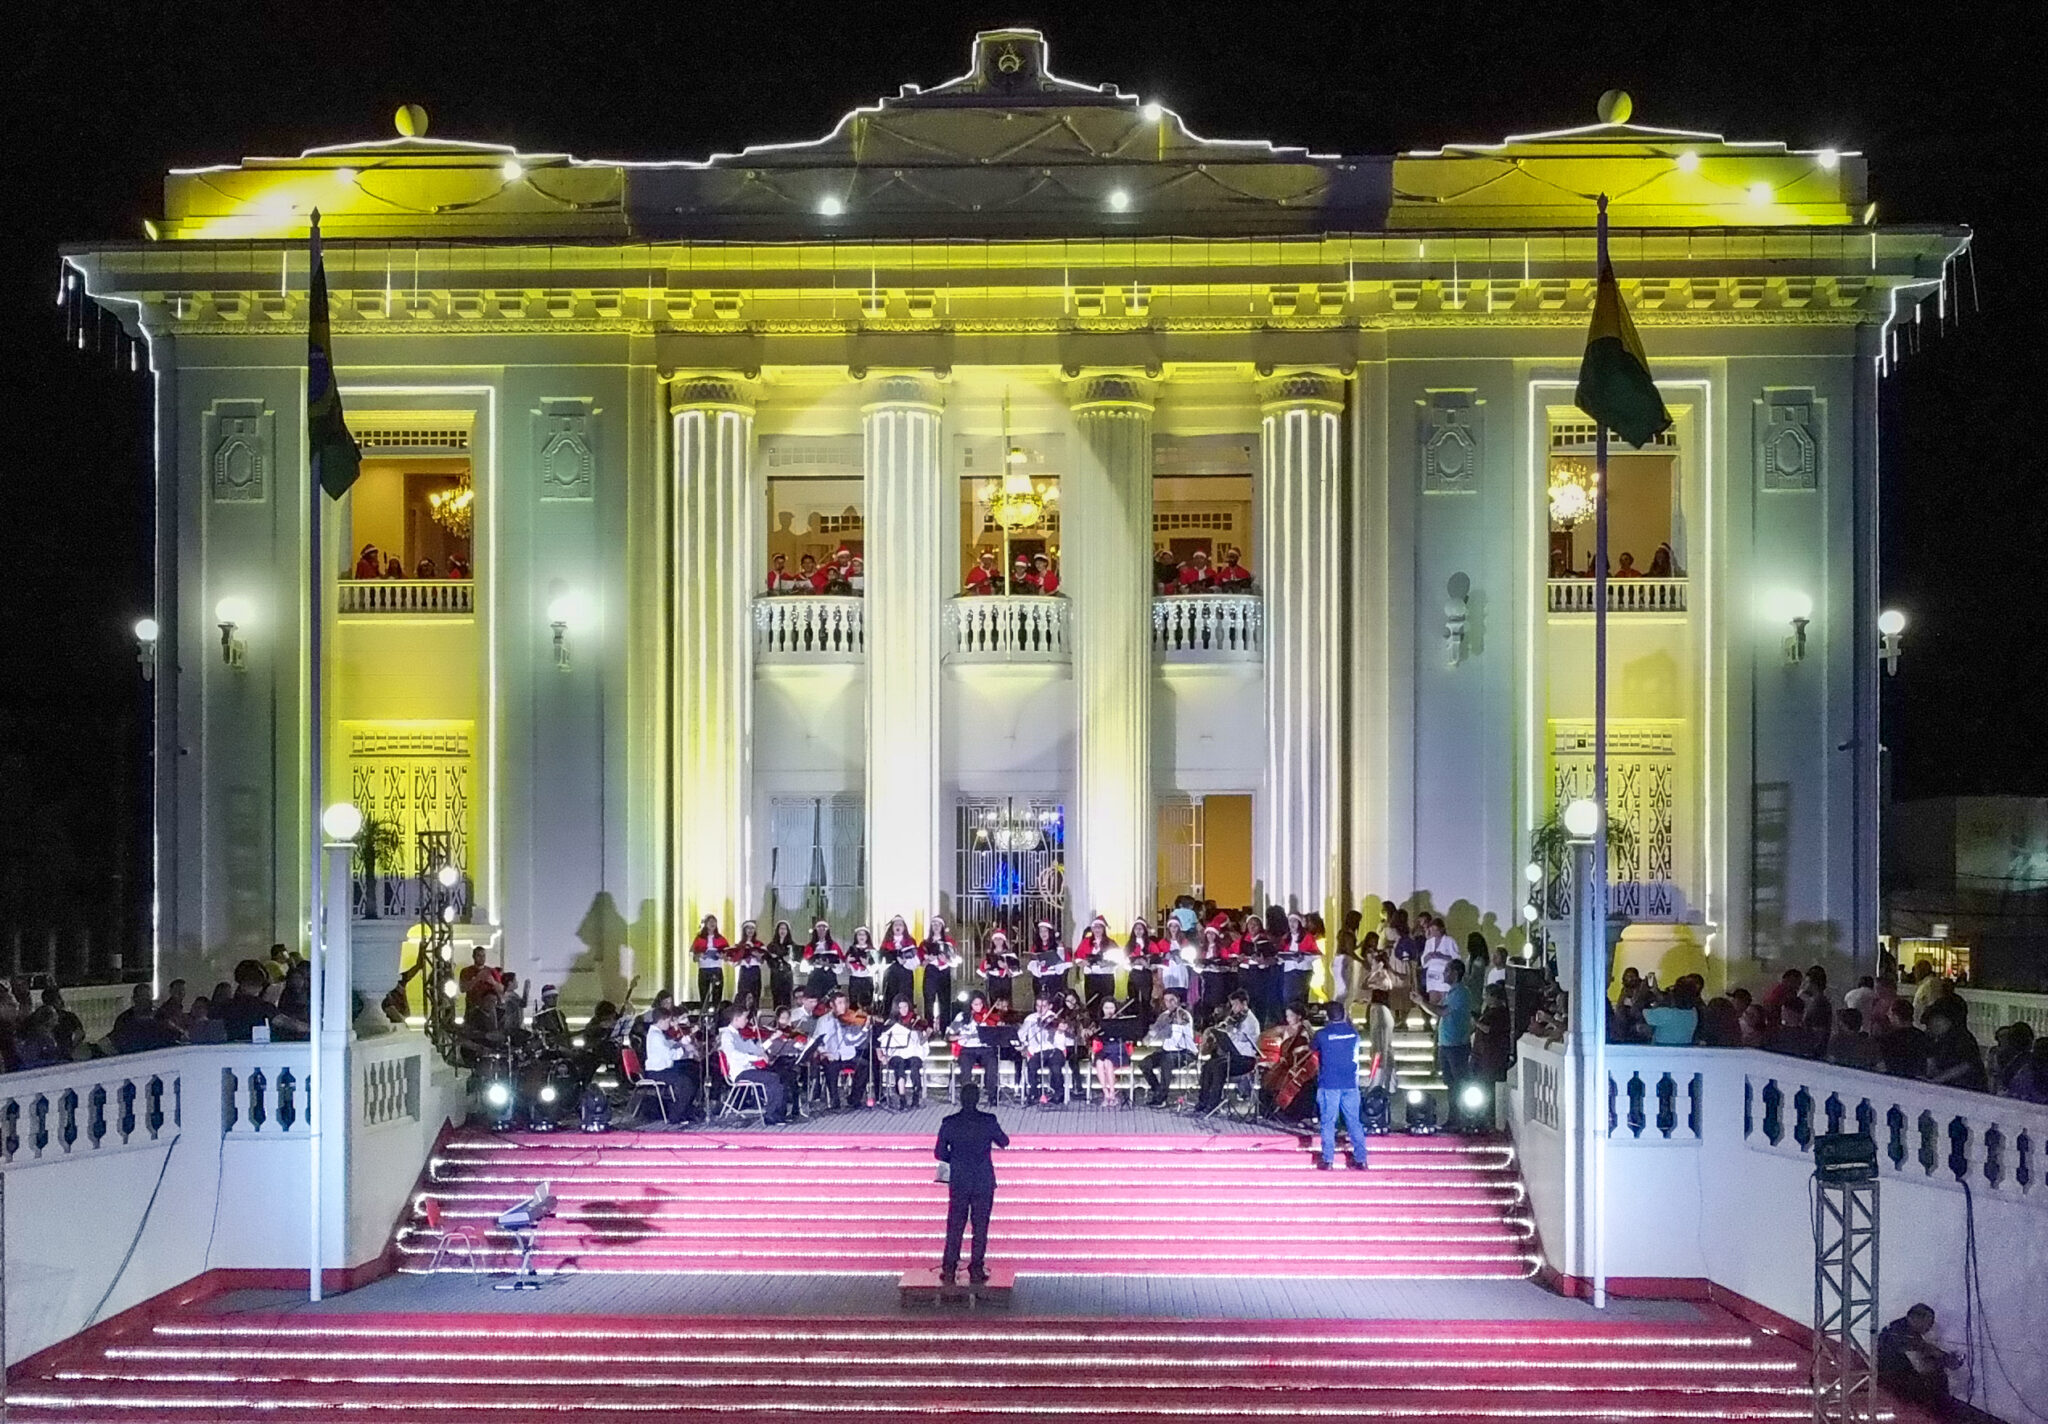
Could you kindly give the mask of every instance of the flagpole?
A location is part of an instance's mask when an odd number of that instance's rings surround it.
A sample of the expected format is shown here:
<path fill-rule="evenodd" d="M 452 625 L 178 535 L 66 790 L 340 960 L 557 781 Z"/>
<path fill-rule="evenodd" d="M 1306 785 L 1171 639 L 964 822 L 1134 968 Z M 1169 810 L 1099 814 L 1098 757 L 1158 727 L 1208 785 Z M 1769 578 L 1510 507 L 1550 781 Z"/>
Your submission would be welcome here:
<path fill-rule="evenodd" d="M 1608 477 L 1609 432 L 1605 421 L 1596 420 L 1595 451 L 1596 527 L 1594 585 L 1595 621 L 1595 653 L 1593 798 L 1600 812 L 1594 840 L 1592 884 L 1583 892 L 1595 897 L 1592 920 L 1599 930 L 1588 950 L 1597 958 L 1601 1002 L 1578 1007 L 1590 1045 L 1591 1068 L 1595 1084 L 1593 1120 L 1580 1126 L 1594 1135 L 1591 1193 L 1590 1271 L 1593 1307 L 1605 1309 L 1607 1286 L 1604 1258 L 1604 1227 L 1606 1200 L 1607 1084 L 1605 1007 L 1610 975 L 1608 960 L 1608 821 L 1607 764 L 1609 517 L 1607 481 Z M 1608 198 L 1603 192 L 1598 198 L 1596 288 L 1608 269 Z M 1597 980 L 1582 971 L 1578 982 L 1584 986 Z"/>
<path fill-rule="evenodd" d="M 325 994 L 322 938 L 324 934 L 322 854 L 323 742 L 322 675 L 324 603 L 322 581 L 322 506 L 324 495 L 316 478 L 302 479 L 308 502 L 308 685 L 307 700 L 308 794 L 307 939 L 309 974 L 308 1093 L 310 1231 L 309 1300 L 317 1304 L 322 1298 L 322 1187 L 324 1150 L 321 1129 L 321 1060 Z M 318 209 L 310 217 L 309 256 L 309 323 L 314 272 L 320 262 Z M 308 420 L 305 434 L 310 447 L 314 434 Z M 308 449 L 308 474 L 313 473 Z"/>

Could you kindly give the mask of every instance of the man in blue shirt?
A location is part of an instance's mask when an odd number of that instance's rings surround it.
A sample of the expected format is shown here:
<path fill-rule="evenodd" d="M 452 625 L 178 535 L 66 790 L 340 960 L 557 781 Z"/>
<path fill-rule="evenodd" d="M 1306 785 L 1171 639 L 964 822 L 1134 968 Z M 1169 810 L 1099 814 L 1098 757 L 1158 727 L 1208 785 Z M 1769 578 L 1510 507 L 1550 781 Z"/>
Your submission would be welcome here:
<path fill-rule="evenodd" d="M 1464 982 L 1465 967 L 1462 961 L 1454 960 L 1443 967 L 1447 984 L 1439 1010 L 1438 1031 L 1438 1056 L 1442 1079 L 1454 1095 L 1459 1084 L 1470 1075 L 1473 1029 L 1472 995 Z"/>
<path fill-rule="evenodd" d="M 1318 1056 L 1317 1106 L 1321 1129 L 1321 1170 L 1333 1169 L 1340 1116 L 1352 1146 L 1352 1168 L 1361 1170 L 1367 1167 L 1367 1149 L 1360 1109 L 1360 1094 L 1357 1082 L 1357 1056 L 1360 1034 L 1339 1007 L 1333 1007 L 1332 1017 L 1313 1037 Z"/>

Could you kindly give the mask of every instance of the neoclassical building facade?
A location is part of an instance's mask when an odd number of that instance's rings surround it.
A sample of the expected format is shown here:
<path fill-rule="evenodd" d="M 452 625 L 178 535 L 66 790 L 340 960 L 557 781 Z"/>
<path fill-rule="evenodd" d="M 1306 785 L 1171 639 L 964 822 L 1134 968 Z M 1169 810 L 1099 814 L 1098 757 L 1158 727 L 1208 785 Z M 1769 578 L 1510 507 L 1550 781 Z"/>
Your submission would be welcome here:
<path fill-rule="evenodd" d="M 1558 805 L 1590 784 L 1593 620 L 1586 422 L 1571 401 L 1593 291 L 1595 196 L 1612 196 L 1615 262 L 1676 426 L 1610 472 L 1612 819 L 1623 827 L 1611 892 L 1630 953 L 1652 964 L 1868 954 L 1876 936 L 1877 388 L 1890 323 L 1941 286 L 1965 232 L 1877 225 L 1861 156 L 1618 122 L 1392 156 L 1347 157 L 1196 137 L 1171 109 L 1052 75 L 1038 34 L 979 35 L 966 76 L 857 110 L 821 139 L 672 164 L 586 160 L 431 137 L 410 113 L 407 136 L 173 173 L 147 237 L 68 252 L 88 292 L 147 342 L 158 408 L 157 802 L 160 966 L 191 977 L 304 932 L 314 807 L 353 798 L 379 829 L 358 906 L 367 942 L 414 914 L 421 872 L 457 866 L 463 927 L 517 968 L 588 999 L 638 980 L 684 983 L 698 917 L 914 923 L 1128 922 L 1184 893 L 1335 913 L 1375 896 L 1429 903 L 1499 938 L 1567 914 L 1565 887 L 1524 874 Z M 336 362 L 364 476 L 326 516 L 312 585 L 304 417 L 308 218 L 322 214 Z M 309 785 L 307 697 L 320 678 L 324 786 Z M 987 553 L 1001 593 L 964 592 Z"/>

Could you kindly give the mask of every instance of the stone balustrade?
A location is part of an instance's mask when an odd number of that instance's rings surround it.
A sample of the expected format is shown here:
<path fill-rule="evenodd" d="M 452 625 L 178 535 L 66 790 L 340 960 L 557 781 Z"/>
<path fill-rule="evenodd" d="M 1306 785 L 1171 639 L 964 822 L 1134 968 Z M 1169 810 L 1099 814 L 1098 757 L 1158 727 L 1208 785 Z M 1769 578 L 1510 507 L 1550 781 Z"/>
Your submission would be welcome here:
<path fill-rule="evenodd" d="M 413 579 L 345 579 L 338 581 L 338 613 L 343 616 L 389 616 L 412 615 L 467 616 L 474 613 L 474 580 L 417 578 Z"/>
<path fill-rule="evenodd" d="M 1681 578 L 1610 577 L 1607 585 L 1609 613 L 1684 613 L 1687 609 L 1687 579 Z M 1590 576 L 1548 580 L 1548 610 L 1552 613 L 1593 613 L 1595 609 L 1595 582 Z"/>
<path fill-rule="evenodd" d="M 948 602 L 944 624 L 943 642 L 948 657 L 957 661 L 1067 661 L 1070 655 L 1066 598 L 1059 596 L 998 596 L 959 596 Z"/>
<path fill-rule="evenodd" d="M 1255 660 L 1261 652 L 1262 602 L 1256 595 L 1222 594 L 1162 595 L 1154 598 L 1152 643 L 1155 654 L 1168 660 Z"/>
<path fill-rule="evenodd" d="M 754 599 L 755 651 L 758 660 L 860 661 L 865 655 L 865 600 L 860 596 L 792 595 L 763 595 Z"/>

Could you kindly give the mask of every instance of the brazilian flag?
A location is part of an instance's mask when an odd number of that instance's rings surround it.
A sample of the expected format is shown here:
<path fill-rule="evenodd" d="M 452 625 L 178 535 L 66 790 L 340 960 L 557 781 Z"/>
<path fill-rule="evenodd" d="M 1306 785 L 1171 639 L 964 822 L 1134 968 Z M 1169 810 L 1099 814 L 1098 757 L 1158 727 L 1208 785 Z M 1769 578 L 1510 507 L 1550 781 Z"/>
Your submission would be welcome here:
<path fill-rule="evenodd" d="M 1673 424 L 1650 373 L 1645 353 L 1618 287 L 1614 273 L 1603 252 L 1593 315 L 1575 393 L 1575 405 L 1587 416 L 1610 430 L 1638 449 Z"/>
<path fill-rule="evenodd" d="M 329 497 L 338 500 L 351 488 L 359 476 L 360 450 L 348 428 L 333 371 L 328 296 L 320 238 L 318 210 L 311 217 L 307 403 L 306 424 L 312 474 Z"/>

